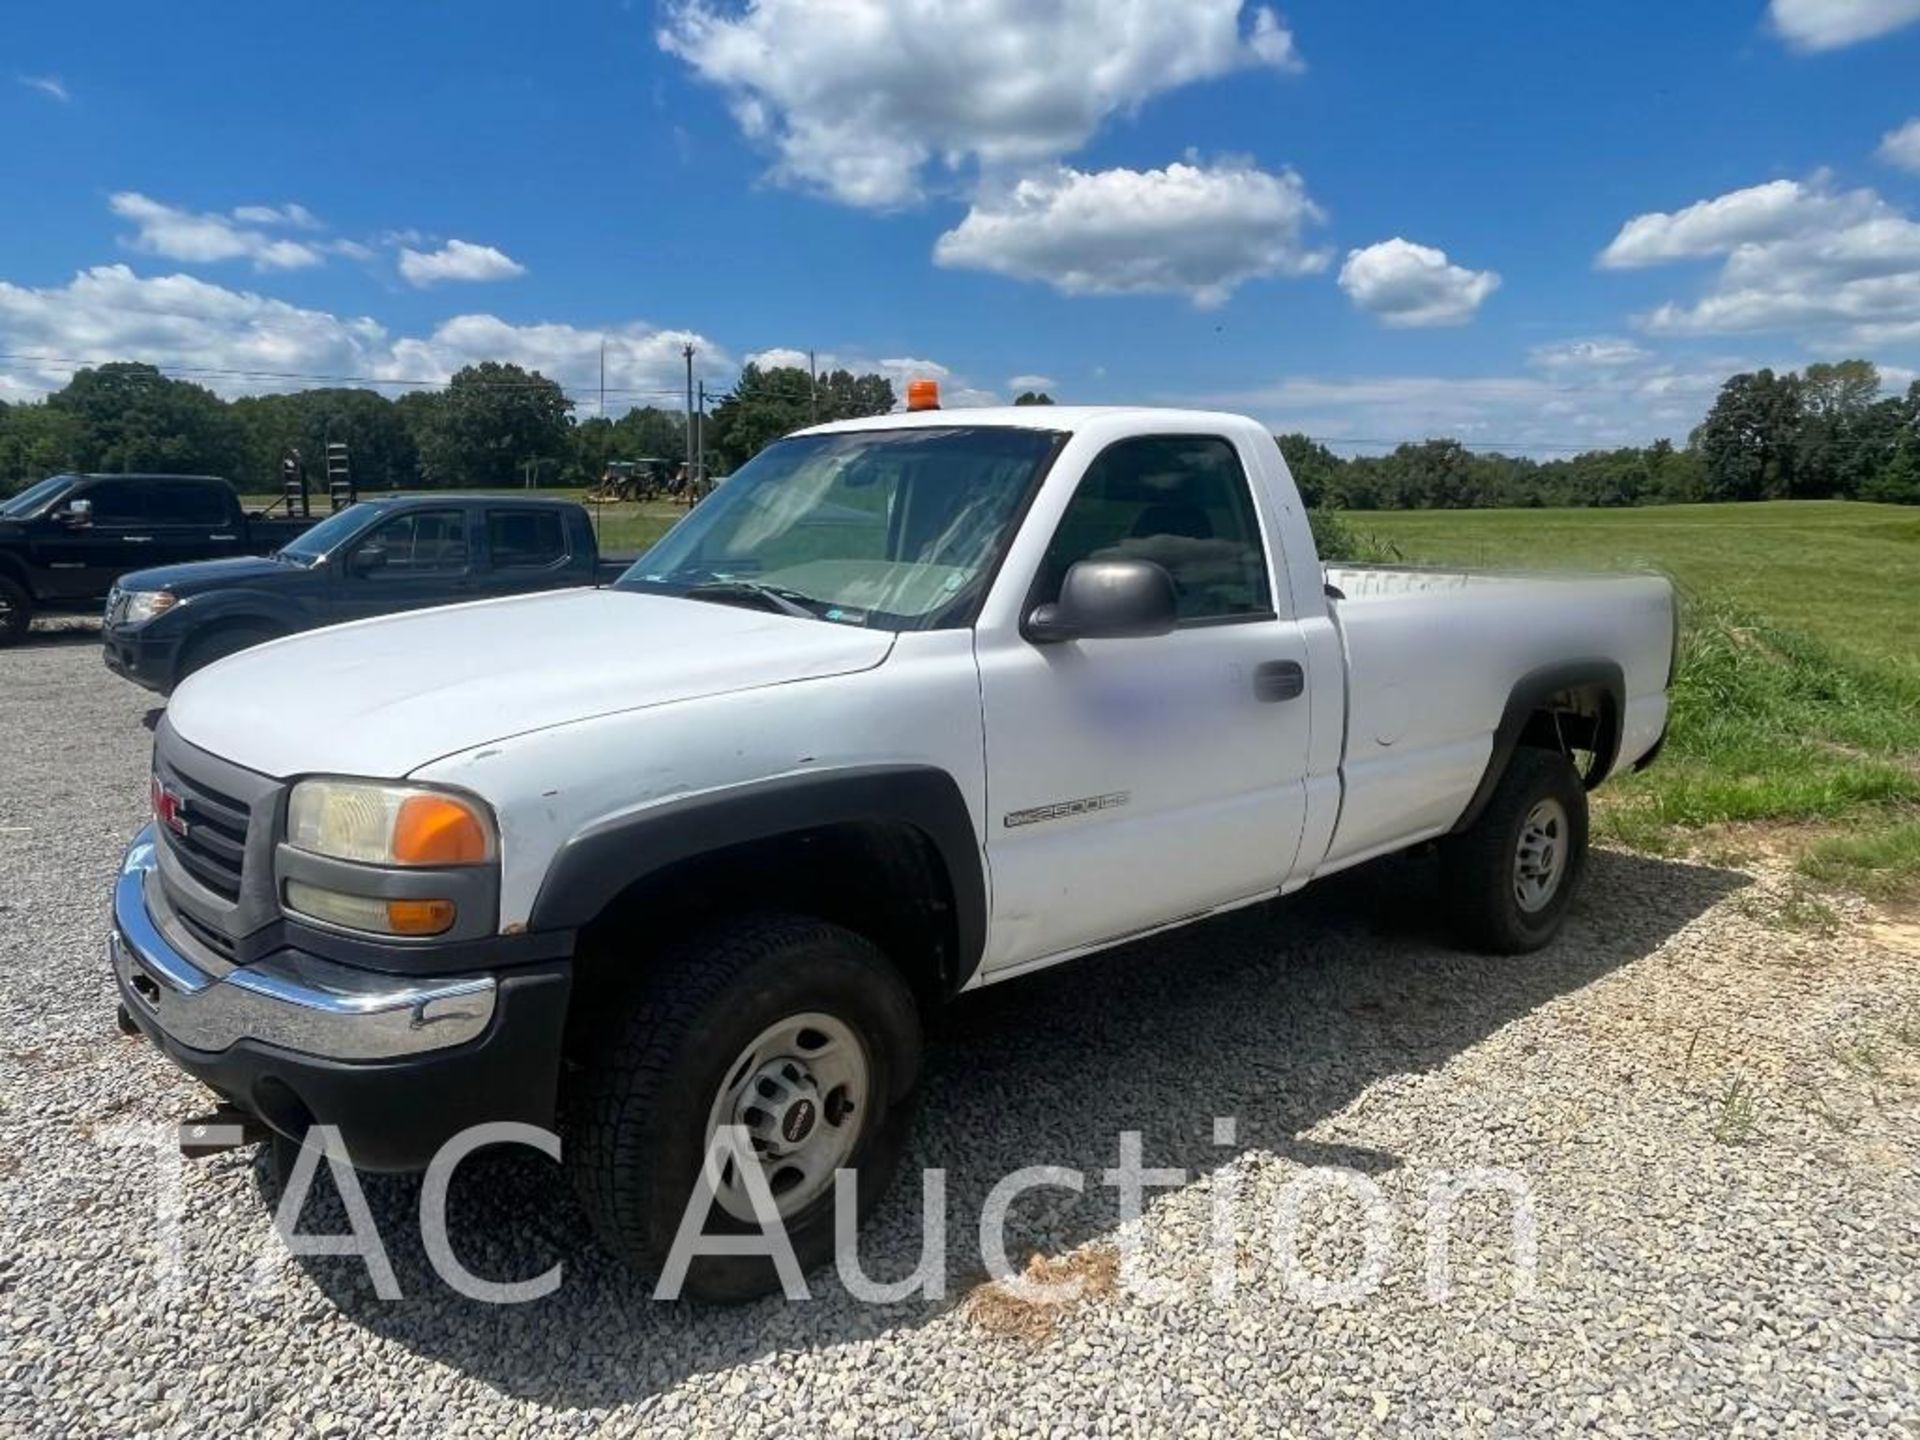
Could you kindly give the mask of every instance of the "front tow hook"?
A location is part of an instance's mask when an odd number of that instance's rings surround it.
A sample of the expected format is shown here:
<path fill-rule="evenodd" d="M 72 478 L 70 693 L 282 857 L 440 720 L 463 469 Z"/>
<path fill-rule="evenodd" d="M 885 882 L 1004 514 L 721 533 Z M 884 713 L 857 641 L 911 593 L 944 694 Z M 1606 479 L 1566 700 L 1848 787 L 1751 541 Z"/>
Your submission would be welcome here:
<path fill-rule="evenodd" d="M 223 1105 L 209 1114 L 182 1122 L 179 1128 L 179 1146 L 183 1156 L 190 1159 L 200 1159 L 268 1140 L 270 1129 L 258 1118 L 237 1108 Z"/>

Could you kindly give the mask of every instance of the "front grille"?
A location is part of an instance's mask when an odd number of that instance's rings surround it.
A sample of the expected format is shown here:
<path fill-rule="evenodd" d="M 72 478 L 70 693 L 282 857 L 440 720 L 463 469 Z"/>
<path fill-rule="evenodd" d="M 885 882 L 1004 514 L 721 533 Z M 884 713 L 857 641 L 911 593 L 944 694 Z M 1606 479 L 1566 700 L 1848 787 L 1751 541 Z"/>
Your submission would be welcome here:
<path fill-rule="evenodd" d="M 164 716 L 156 728 L 154 754 L 154 829 L 160 848 L 159 884 L 167 910 L 177 915 L 192 937 L 217 953 L 239 959 L 247 939 L 278 918 L 272 875 L 272 850 L 284 788 L 274 779 L 243 768 L 182 741 Z"/>
<path fill-rule="evenodd" d="M 175 799 L 175 823 L 161 825 L 162 836 L 184 868 L 200 883 L 229 902 L 237 902 L 242 888 L 250 813 L 245 803 L 174 771 L 163 780 Z"/>
<path fill-rule="evenodd" d="M 109 627 L 116 625 L 125 619 L 131 602 L 131 594 L 115 586 L 110 592 L 104 616 L 104 624 Z"/>

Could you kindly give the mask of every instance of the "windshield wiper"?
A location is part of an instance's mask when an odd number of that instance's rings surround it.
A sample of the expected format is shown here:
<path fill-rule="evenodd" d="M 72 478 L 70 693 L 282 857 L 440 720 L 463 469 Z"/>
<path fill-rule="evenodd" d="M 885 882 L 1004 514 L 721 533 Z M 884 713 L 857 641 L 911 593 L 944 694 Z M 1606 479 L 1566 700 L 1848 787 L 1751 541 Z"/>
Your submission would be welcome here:
<path fill-rule="evenodd" d="M 799 593 L 744 580 L 715 580 L 694 585 L 682 592 L 686 598 L 713 601 L 719 603 L 758 602 L 764 607 L 783 614 L 813 620 L 821 618 L 818 613 L 801 602 L 812 599 Z"/>

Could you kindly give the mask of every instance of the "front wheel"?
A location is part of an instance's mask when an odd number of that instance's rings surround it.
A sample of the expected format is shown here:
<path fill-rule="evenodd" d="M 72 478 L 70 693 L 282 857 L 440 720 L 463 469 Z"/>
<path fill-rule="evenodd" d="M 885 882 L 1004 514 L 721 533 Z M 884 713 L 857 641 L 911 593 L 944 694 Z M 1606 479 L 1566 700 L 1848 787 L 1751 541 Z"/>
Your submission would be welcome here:
<path fill-rule="evenodd" d="M 1570 760 L 1559 752 L 1524 747 L 1516 751 L 1483 812 L 1469 829 L 1448 839 L 1441 848 L 1442 884 L 1459 938 L 1471 948 L 1498 954 L 1522 954 L 1542 948 L 1558 933 L 1585 868 L 1588 840 L 1587 794 Z"/>
<path fill-rule="evenodd" d="M 922 1036 L 913 996 L 895 968 L 865 939 L 836 925 L 801 917 L 763 916 L 724 922 L 690 935 L 643 962 L 651 975 L 586 1047 L 578 1086 L 568 1104 L 567 1163 L 589 1218 L 608 1248 L 651 1278 L 665 1269 L 710 1145 L 722 1126 L 741 1126 L 752 1149 L 752 1163 L 804 1271 L 832 1257 L 835 1171 L 855 1171 L 862 1220 L 886 1189 L 909 1130 Z M 740 1301 L 778 1288 L 778 1271 L 764 1256 L 704 1255 L 692 1261 L 683 1292 L 702 1301 Z M 738 1161 L 727 1160 L 701 1220 L 703 1235 L 751 1233 L 759 1229 L 748 1178 Z"/>

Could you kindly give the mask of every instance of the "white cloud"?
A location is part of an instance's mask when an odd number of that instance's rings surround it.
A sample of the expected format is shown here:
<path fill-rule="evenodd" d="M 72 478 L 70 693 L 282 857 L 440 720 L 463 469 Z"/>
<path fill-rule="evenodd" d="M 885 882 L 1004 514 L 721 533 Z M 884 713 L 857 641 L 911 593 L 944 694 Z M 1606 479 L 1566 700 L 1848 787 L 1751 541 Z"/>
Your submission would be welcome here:
<path fill-rule="evenodd" d="M 265 226 L 281 226 L 306 230 L 321 229 L 321 223 L 311 211 L 296 202 L 279 207 L 264 205 L 246 205 L 235 208 L 231 213 L 233 219 L 246 224 Z"/>
<path fill-rule="evenodd" d="M 1293 37 L 1272 9 L 1232 0 L 1077 0 L 1071 4 L 999 0 L 755 0 L 741 9 L 704 0 L 674 0 L 658 33 L 658 44 L 726 93 L 744 134 L 775 152 L 775 177 L 859 206 L 891 207 L 919 198 L 928 165 L 1025 165 L 1055 160 L 1084 146 L 1104 122 L 1170 90 L 1248 68 L 1300 69 Z"/>
<path fill-rule="evenodd" d="M 1114 169 L 1090 173 L 1064 168 L 1021 180 L 1002 194 L 976 202 L 957 227 L 938 237 L 933 257 L 940 266 L 986 270 L 1020 279 L 1043 280 L 1068 295 L 1165 293 L 1185 295 L 1202 308 L 1221 304 L 1239 284 L 1259 276 L 1308 274 L 1325 268 L 1330 256 L 1306 243 L 1303 232 L 1325 218 L 1293 171 L 1264 172 L 1241 160 L 1210 165 L 1177 163 L 1155 170 Z"/>
<path fill-rule="evenodd" d="M 0 281 L 0 347 L 18 356 L 42 356 L 43 360 L 17 359 L 11 364 L 15 381 L 55 389 L 67 381 L 73 367 L 60 361 L 137 360 L 191 372 L 224 393 L 293 388 L 299 383 L 273 380 L 282 373 L 334 376 L 362 375 L 387 349 L 387 332 L 374 320 L 344 318 L 213 284 L 181 274 L 143 279 L 124 263 L 83 269 L 67 285 L 33 289 Z M 252 371 L 251 378 L 212 372 Z"/>
<path fill-rule="evenodd" d="M 1598 264 L 1607 269 L 1627 269 L 1726 254 L 1738 248 L 1813 235 L 1868 218 L 1885 207 L 1871 190 L 1836 193 L 1829 188 L 1824 172 L 1806 182 L 1784 179 L 1749 187 L 1695 203 L 1675 212 L 1651 212 L 1629 219 L 1601 255 Z"/>
<path fill-rule="evenodd" d="M 1920 225 L 1869 188 L 1836 193 L 1820 175 L 1807 182 L 1780 180 L 1699 202 L 1673 214 L 1650 214 L 1631 219 L 1601 256 L 1601 265 L 1619 269 L 1686 259 L 1724 257 L 1723 265 L 1703 296 L 1693 303 L 1668 302 L 1639 320 L 1652 333 L 1685 336 L 1776 331 L 1792 333 L 1814 350 L 1860 349 L 1920 341 Z"/>
<path fill-rule="evenodd" d="M 1534 372 L 1465 377 L 1415 375 L 1363 377 L 1289 376 L 1246 392 L 1168 398 L 1249 412 L 1279 432 L 1302 431 L 1345 453 L 1381 453 L 1399 443 L 1433 437 L 1455 437 L 1470 445 L 1549 457 L 1587 449 L 1646 443 L 1663 435 L 1680 443 L 1705 414 L 1726 375 L 1753 366 L 1744 357 L 1718 357 L 1682 364 L 1639 350 L 1639 359 L 1613 361 L 1593 371 L 1570 373 L 1553 362 L 1593 341 L 1570 341 L 1544 346 L 1536 353 Z"/>
<path fill-rule="evenodd" d="M 1888 163 L 1909 171 L 1920 173 L 1920 116 L 1884 134 L 1877 152 L 1879 158 Z"/>
<path fill-rule="evenodd" d="M 684 380 L 683 344 L 697 346 L 699 371 L 710 382 L 731 378 L 733 363 L 725 351 L 700 334 L 633 323 L 599 330 L 560 324 L 513 325 L 490 315 L 456 316 L 422 337 L 394 337 L 374 319 L 342 317 L 181 275 L 140 277 L 123 263 L 88 268 L 64 286 L 32 288 L 0 282 L 0 349 L 20 357 L 0 379 L 0 394 L 34 395 L 65 385 L 76 363 L 120 359 L 146 361 L 230 395 L 302 388 L 318 381 L 384 381 L 397 394 L 403 381 L 441 382 L 466 363 L 494 358 L 538 369 L 567 388 L 584 414 L 592 412 L 598 392 L 600 345 L 605 338 L 610 412 L 648 403 L 673 406 Z"/>
<path fill-rule="evenodd" d="M 68 103 L 72 97 L 61 77 L 57 75 L 21 75 L 16 76 L 18 83 L 42 93 L 61 103 Z"/>
<path fill-rule="evenodd" d="M 230 216 L 211 213 L 197 214 L 162 203 L 135 191 L 112 194 L 109 203 L 113 213 L 135 224 L 135 234 L 125 242 L 134 250 L 191 263 L 207 263 L 238 259 L 248 259 L 257 271 L 298 269 L 323 263 L 323 253 L 312 245 L 267 233 Z"/>
<path fill-rule="evenodd" d="M 997 392 L 970 385 L 965 378 L 938 361 L 911 357 L 869 358 L 856 353 L 817 351 L 812 358 L 818 374 L 843 369 L 856 374 L 880 373 L 892 383 L 898 405 L 904 404 L 907 382 L 914 379 L 932 379 L 939 383 L 944 408 L 972 408 L 1003 403 Z M 807 369 L 810 357 L 806 351 L 789 347 L 773 347 L 746 355 L 745 362 L 766 368 L 787 367 Z"/>
<path fill-rule="evenodd" d="M 401 248 L 398 262 L 400 273 L 410 284 L 422 288 L 443 282 L 486 282 L 513 278 L 526 274 L 526 269 L 497 248 L 452 238 L 436 251 L 426 252 L 410 247 Z"/>
<path fill-rule="evenodd" d="M 1771 0 L 1769 14 L 1773 27 L 1793 47 L 1807 52 L 1838 49 L 1885 35 L 1920 20 L 1920 0 Z"/>
<path fill-rule="evenodd" d="M 372 372 L 384 378 L 445 380 L 464 365 L 492 360 L 517 364 L 559 381 L 576 400 L 581 415 L 593 414 L 597 401 L 601 344 L 605 341 L 609 413 L 644 404 L 676 409 L 685 399 L 685 344 L 696 346 L 695 379 L 705 379 L 710 389 L 733 376 L 733 361 L 723 349 L 696 332 L 632 324 L 599 330 L 558 323 L 515 325 L 486 313 L 450 318 L 425 337 L 397 339 Z"/>
<path fill-rule="evenodd" d="M 1501 282 L 1497 272 L 1472 270 L 1450 263 L 1444 251 L 1396 237 L 1349 253 L 1337 281 L 1356 306 L 1375 315 L 1383 324 L 1394 327 L 1424 327 L 1467 323 Z"/>
<path fill-rule="evenodd" d="M 1029 391 L 1042 392 L 1051 391 L 1058 383 L 1052 378 L 1044 375 L 1032 374 L 1023 374 L 1010 377 L 1006 383 L 1009 390 L 1017 393 Z"/>
<path fill-rule="evenodd" d="M 1630 340 L 1617 337 L 1598 337 L 1585 339 L 1562 341 L 1534 347 L 1529 356 L 1532 365 L 1552 372 L 1606 370 L 1645 363 L 1652 358 L 1649 351 Z"/>

